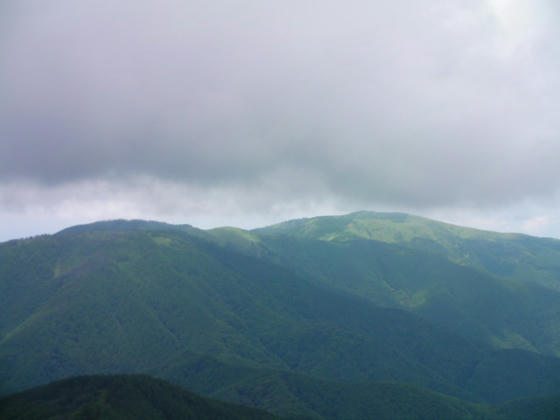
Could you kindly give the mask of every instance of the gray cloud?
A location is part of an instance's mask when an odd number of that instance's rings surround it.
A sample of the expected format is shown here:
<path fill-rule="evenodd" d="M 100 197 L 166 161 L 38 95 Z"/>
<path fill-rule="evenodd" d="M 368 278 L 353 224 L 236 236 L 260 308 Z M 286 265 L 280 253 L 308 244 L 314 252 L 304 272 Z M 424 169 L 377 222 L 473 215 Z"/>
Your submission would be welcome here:
<path fill-rule="evenodd" d="M 257 206 L 266 212 L 281 202 L 334 202 L 339 207 L 383 205 L 412 208 L 456 206 L 506 206 L 520 200 L 550 196 L 558 191 L 557 169 L 560 155 L 558 105 L 559 47 L 552 42 L 557 36 L 558 10 L 546 1 L 536 1 L 522 11 L 522 1 L 432 1 L 428 2 L 312 1 L 259 2 L 246 0 L 209 2 L 195 1 L 17 1 L 3 2 L 4 18 L 0 37 L 0 184 L 41 185 L 52 190 L 81 182 L 111 182 L 123 189 L 144 179 L 208 191 L 239 193 L 237 206 Z"/>

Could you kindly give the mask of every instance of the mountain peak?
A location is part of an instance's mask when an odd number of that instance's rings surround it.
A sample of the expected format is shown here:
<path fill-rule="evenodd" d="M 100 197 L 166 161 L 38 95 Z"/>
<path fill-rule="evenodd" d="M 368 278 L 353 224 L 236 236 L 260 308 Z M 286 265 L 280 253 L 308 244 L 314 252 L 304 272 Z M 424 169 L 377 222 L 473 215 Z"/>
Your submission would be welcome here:
<path fill-rule="evenodd" d="M 56 233 L 58 235 L 78 234 L 91 231 L 103 230 L 104 231 L 120 231 L 143 230 L 187 230 L 196 229 L 187 224 L 179 225 L 175 225 L 157 221 L 134 219 L 130 220 L 126 219 L 117 219 L 111 220 L 99 221 L 87 224 L 78 225 L 66 228 Z"/>

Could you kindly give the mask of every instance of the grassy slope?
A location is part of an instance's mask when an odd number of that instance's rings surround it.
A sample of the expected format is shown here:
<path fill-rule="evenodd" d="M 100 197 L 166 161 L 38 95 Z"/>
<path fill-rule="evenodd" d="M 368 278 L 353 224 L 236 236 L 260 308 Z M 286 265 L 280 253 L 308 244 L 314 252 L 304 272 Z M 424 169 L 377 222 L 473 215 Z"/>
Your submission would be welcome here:
<path fill-rule="evenodd" d="M 508 278 L 537 283 L 556 290 L 560 290 L 560 280 L 558 276 L 560 269 L 560 240 L 545 238 L 539 238 L 518 234 L 505 234 L 462 227 L 415 216 L 397 213 L 358 212 L 342 216 L 326 216 L 291 221 L 252 231 L 256 234 L 277 235 L 287 235 L 305 239 L 314 239 L 339 242 L 357 239 L 375 240 L 387 243 L 397 243 L 418 250 L 429 251 L 443 255 L 457 263 L 477 267 L 493 274 Z"/>

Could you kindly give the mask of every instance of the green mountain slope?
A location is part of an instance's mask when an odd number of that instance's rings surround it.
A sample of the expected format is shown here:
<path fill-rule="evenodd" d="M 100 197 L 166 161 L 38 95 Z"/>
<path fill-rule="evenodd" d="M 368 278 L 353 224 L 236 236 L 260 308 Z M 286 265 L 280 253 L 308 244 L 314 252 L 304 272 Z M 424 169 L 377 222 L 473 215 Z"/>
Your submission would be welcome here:
<path fill-rule="evenodd" d="M 15 420 L 94 419 L 119 420 L 174 420 L 192 419 L 257 420 L 278 418 L 261 410 L 220 402 L 199 396 L 162 380 L 140 375 L 121 375 L 119 376 L 83 376 L 63 380 L 29 390 L 0 399 L 0 418 Z"/>
<path fill-rule="evenodd" d="M 161 366 L 155 367 L 149 373 L 186 387 L 202 394 L 237 403 L 256 406 L 281 415 L 301 413 L 311 416 L 322 416 L 327 417 L 339 407 L 345 407 L 348 413 L 356 403 L 356 395 L 371 400 L 375 398 L 375 391 L 389 385 L 369 382 L 355 382 L 351 383 L 330 381 L 298 373 L 228 364 L 206 355 L 185 353 Z M 557 393 L 559 388 L 558 378 L 559 364 L 557 358 L 544 358 L 533 353 L 516 350 L 505 350 L 500 352 L 490 353 L 478 363 L 464 384 L 463 398 L 472 400 L 474 395 L 484 395 L 487 402 L 498 403 L 517 398 L 521 395 L 541 395 Z M 392 383 L 394 391 L 403 384 Z M 405 398 L 399 405 L 409 404 Z M 317 397 L 321 395 L 321 404 L 316 402 Z M 427 391 L 416 387 L 411 387 L 421 392 Z M 397 400 L 398 396 L 393 396 L 392 400 Z"/>
<path fill-rule="evenodd" d="M 409 310 L 450 328 L 468 337 L 479 340 L 498 348 L 520 348 L 550 354 L 560 354 L 560 308 L 557 304 L 560 294 L 546 286 L 557 280 L 560 266 L 560 241 L 481 231 L 454 226 L 408 215 L 361 212 L 344 216 L 322 217 L 292 221 L 251 232 L 268 252 L 269 258 L 320 284 L 366 298 L 379 305 Z"/>
<path fill-rule="evenodd" d="M 404 312 L 378 308 L 366 301 L 319 288 L 283 268 L 228 251 L 179 232 L 127 231 L 101 231 L 41 238 L 24 243 L 16 242 L 5 244 L 0 248 L 4 260 L 2 278 L 4 289 L 15 293 L 3 295 L 5 305 L 1 307 L 0 371 L 4 373 L 1 383 L 3 393 L 66 376 L 88 373 L 138 371 L 185 350 L 208 354 L 231 362 L 278 369 L 287 369 L 338 380 L 399 380 L 417 383 L 448 392 L 460 392 L 456 385 L 472 368 L 482 354 L 479 347 Z M 24 284 L 27 291 L 34 290 L 32 301 L 26 301 L 28 294 L 16 286 Z"/>
<path fill-rule="evenodd" d="M 512 420 L 524 420 L 528 419 L 535 420 L 560 420 L 560 396 L 556 395 L 554 396 L 545 396 L 518 400 L 510 402 L 499 407 L 495 410 L 496 414 L 505 419 Z"/>
<path fill-rule="evenodd" d="M 138 221 L 114 221 L 71 228 L 54 235 L 0 244 L 0 345 L 0 393 L 5 394 L 72 375 L 145 372 L 169 379 L 202 393 L 283 413 L 297 413 L 328 418 L 323 410 L 334 412 L 340 407 L 363 406 L 353 397 L 371 398 L 371 392 L 382 392 L 380 381 L 416 384 L 408 389 L 396 384 L 387 395 L 417 395 L 420 402 L 434 396 L 419 386 L 472 401 L 503 402 L 516 398 L 560 392 L 560 359 L 539 354 L 556 352 L 558 328 L 557 292 L 534 283 L 500 276 L 476 265 L 459 264 L 446 254 L 403 244 L 362 238 L 328 239 L 270 228 L 250 232 L 229 228 L 202 231 L 194 228 Z M 447 400 L 441 405 L 480 414 L 474 408 Z M 326 401 L 316 402 L 321 395 L 329 395 Z M 494 350 L 512 347 L 522 350 Z"/>
<path fill-rule="evenodd" d="M 560 320 L 559 293 L 535 284 L 506 279 L 491 275 L 471 267 L 456 264 L 437 254 L 370 240 L 355 240 L 338 243 L 283 237 L 263 237 L 263 241 L 278 263 L 291 268 L 300 275 L 323 287 L 327 287 L 367 299 L 378 305 L 403 309 L 413 312 L 445 326 L 463 335 L 499 348 L 519 348 L 551 354 L 560 354 Z"/>
<path fill-rule="evenodd" d="M 312 239 L 341 242 L 358 239 L 374 240 L 387 243 L 400 244 L 415 250 L 429 251 L 445 256 L 454 262 L 479 268 L 489 273 L 512 279 L 536 283 L 560 291 L 560 241 L 555 239 L 539 238 L 518 234 L 505 234 L 462 227 L 415 216 L 399 213 L 380 213 L 363 211 L 342 216 L 325 216 L 290 221 L 252 231 L 258 235 L 289 236 L 304 239 Z"/>
<path fill-rule="evenodd" d="M 490 412 L 490 406 L 471 403 L 430 391 L 416 386 L 393 383 L 344 383 L 325 380 L 292 372 L 237 366 L 224 363 L 207 356 L 186 354 L 161 368 L 154 369 L 151 373 L 200 393 L 222 400 L 258 407 L 282 416 L 290 416 L 299 415 L 315 419 L 412 418 L 486 418 Z"/>

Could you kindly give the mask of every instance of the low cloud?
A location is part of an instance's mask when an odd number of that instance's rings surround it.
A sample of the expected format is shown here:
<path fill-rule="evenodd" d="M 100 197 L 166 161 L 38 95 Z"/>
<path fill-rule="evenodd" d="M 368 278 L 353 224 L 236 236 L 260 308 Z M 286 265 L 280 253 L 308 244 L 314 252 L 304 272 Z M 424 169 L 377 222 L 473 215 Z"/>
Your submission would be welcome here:
<path fill-rule="evenodd" d="M 392 208 L 426 212 L 457 208 L 500 209 L 530 200 L 546 200 L 560 190 L 556 169 L 560 164 L 559 119 L 559 47 L 551 41 L 558 36 L 558 10 L 551 2 L 535 1 L 521 14 L 517 1 L 431 1 L 427 3 L 349 1 L 263 3 L 250 1 L 201 2 L 197 1 L 35 1 L 4 1 L 0 44 L 0 210 L 10 213 L 46 203 L 54 196 L 68 200 L 85 185 L 98 185 L 79 199 L 112 208 L 116 196 L 127 196 L 120 211 L 145 216 L 193 215 L 194 208 L 216 208 L 228 197 L 231 214 L 252 213 L 255 220 L 265 220 L 264 214 L 294 214 L 323 209 Z M 152 200 L 158 192 L 164 199 Z"/>

